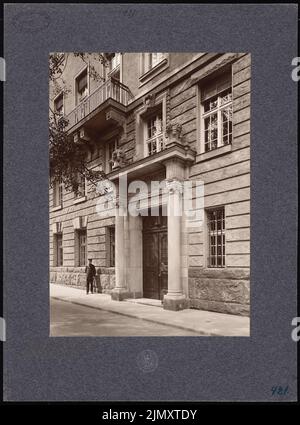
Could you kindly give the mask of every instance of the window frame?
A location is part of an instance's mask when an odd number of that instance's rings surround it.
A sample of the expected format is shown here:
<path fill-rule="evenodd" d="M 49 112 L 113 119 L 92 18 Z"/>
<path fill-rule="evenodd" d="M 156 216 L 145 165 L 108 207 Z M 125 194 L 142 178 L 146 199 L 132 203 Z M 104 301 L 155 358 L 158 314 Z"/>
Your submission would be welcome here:
<path fill-rule="evenodd" d="M 64 185 L 62 181 L 62 179 L 56 179 L 53 184 L 53 199 L 52 201 L 53 209 L 60 209 L 64 206 L 63 205 Z M 57 194 L 58 191 L 58 196 Z"/>
<path fill-rule="evenodd" d="M 107 78 L 114 78 L 121 82 L 121 69 L 122 57 L 122 53 L 120 52 L 115 52 L 113 53 L 112 53 L 110 58 L 109 59 L 109 70 L 107 74 Z M 113 57 L 116 57 L 116 55 L 119 55 L 119 59 L 118 62 L 115 67 L 112 67 L 112 61 Z M 118 73 L 118 77 L 117 75 Z"/>
<path fill-rule="evenodd" d="M 144 117 L 144 157 L 150 157 L 160 152 L 165 149 L 165 132 L 164 130 L 165 126 L 163 114 L 163 109 L 162 104 L 159 104 L 156 110 L 155 110 L 150 114 Z M 161 117 L 161 132 L 150 137 L 149 137 L 148 133 L 149 129 L 149 121 L 153 119 L 154 116 L 156 118 Z M 156 145 L 156 149 L 153 153 L 149 153 L 149 143 L 153 143 L 153 141 Z M 161 142 L 160 140 L 161 137 Z"/>
<path fill-rule="evenodd" d="M 83 229 L 77 229 L 75 230 L 76 234 L 76 245 L 77 253 L 75 257 L 75 267 L 85 267 L 87 263 L 87 252 L 88 248 L 87 237 L 87 229 L 85 228 L 81 228 Z M 81 247 L 82 249 L 81 238 L 83 236 L 85 236 L 85 255 L 84 260 L 82 265 L 82 258 Z"/>
<path fill-rule="evenodd" d="M 79 177 L 82 178 L 84 183 L 83 194 L 81 193 L 74 194 L 74 198 L 73 203 L 75 204 L 80 203 L 86 201 L 87 197 L 87 179 L 84 177 L 80 175 Z"/>
<path fill-rule="evenodd" d="M 61 115 L 59 116 L 63 116 L 65 112 L 64 111 L 65 107 L 64 102 L 65 104 L 64 99 L 65 101 L 64 96 L 64 92 L 62 91 L 57 95 L 56 95 L 53 101 L 54 109 L 54 111 L 55 113 Z M 59 112 L 56 107 L 56 103 L 57 101 L 61 96 L 62 98 L 62 110 L 63 111 Z"/>
<path fill-rule="evenodd" d="M 225 206 L 221 205 L 205 209 L 206 231 L 206 235 L 205 239 L 206 245 L 205 260 L 206 268 L 211 269 L 222 269 L 226 268 L 226 213 Z M 216 212 L 222 210 L 223 214 L 221 231 L 220 236 L 218 233 L 218 228 L 211 231 L 210 226 L 209 214 Z M 217 237 L 221 236 L 221 254 L 212 254 L 211 249 L 212 248 L 211 243 L 211 236 Z M 211 264 L 211 259 L 212 255 L 216 256 L 215 257 L 215 264 Z M 218 260 L 221 256 L 221 265 L 218 265 Z M 218 243 L 215 243 L 215 248 L 217 251 Z M 215 234 L 211 235 L 213 231 Z"/>
<path fill-rule="evenodd" d="M 55 234 L 55 245 L 56 255 L 55 253 L 56 261 L 56 267 L 62 267 L 63 265 L 63 233 L 61 232 Z M 61 245 L 59 245 L 59 240 L 61 243 Z"/>
<path fill-rule="evenodd" d="M 140 86 L 147 83 L 150 80 L 166 69 L 169 65 L 169 53 L 161 52 L 145 52 L 140 54 L 140 73 L 139 71 L 140 76 L 139 78 L 140 82 Z M 155 64 L 155 65 L 150 67 L 150 62 L 149 57 L 154 54 L 153 53 L 157 54 L 160 53 L 163 55 L 160 61 Z"/>
<path fill-rule="evenodd" d="M 116 251 L 115 240 L 115 225 L 111 225 L 106 227 L 106 244 L 107 260 L 106 262 L 108 267 L 114 268 L 115 266 L 115 255 Z M 112 228 L 113 229 L 114 236 L 113 243 L 112 245 Z M 113 250 L 113 254 L 112 251 L 112 249 Z M 112 248 L 113 245 L 113 249 Z"/>
<path fill-rule="evenodd" d="M 165 142 L 166 134 L 167 108 L 167 92 L 165 91 L 155 97 L 154 103 L 155 104 L 148 109 L 143 103 L 135 112 L 135 122 L 136 144 L 136 148 L 134 160 L 137 161 L 148 157 L 146 147 L 145 136 L 146 132 L 145 127 L 147 119 L 150 115 L 158 109 L 161 108 L 162 112 L 162 124 L 164 140 Z"/>
<path fill-rule="evenodd" d="M 116 150 L 119 146 L 119 138 L 120 137 L 117 136 L 113 137 L 106 142 L 106 147 L 105 152 L 106 150 L 105 161 L 105 167 L 106 173 L 109 173 L 113 171 L 112 168 L 112 163 L 111 165 L 109 161 L 113 158 L 110 155 L 110 145 L 114 144 L 114 150 Z"/>
<path fill-rule="evenodd" d="M 231 97 L 232 99 L 223 104 L 221 103 L 222 95 L 225 91 L 230 90 L 226 89 L 207 99 L 201 102 L 201 117 L 203 132 L 203 153 L 210 152 L 224 146 L 230 145 L 232 144 L 233 130 L 233 126 L 231 123 L 231 133 L 227 133 L 231 135 L 231 141 L 228 143 L 223 143 L 222 130 L 222 124 L 223 126 L 222 117 L 222 112 L 230 107 L 231 111 L 231 122 L 232 124 L 233 112 L 232 86 L 230 89 Z M 205 150 L 205 133 L 206 129 L 205 128 L 205 119 L 213 115 L 217 115 L 217 147 Z M 211 101 L 211 99 L 216 97 L 217 105 L 215 109 L 204 112 L 204 103 Z"/>
<path fill-rule="evenodd" d="M 231 151 L 234 138 L 234 128 L 233 123 L 234 113 L 233 104 L 234 100 L 233 93 L 233 84 L 232 67 L 227 66 L 223 69 L 216 75 L 216 73 L 202 79 L 197 86 L 196 94 L 197 96 L 197 113 L 196 117 L 197 121 L 197 153 L 199 156 L 199 160 L 203 160 L 223 154 Z M 230 104 L 231 108 L 232 118 L 231 139 L 231 143 L 225 144 L 221 144 L 221 126 L 222 120 L 218 121 L 217 128 L 218 134 L 217 147 L 211 150 L 205 151 L 205 125 L 204 118 L 215 112 L 213 111 L 204 112 L 204 102 L 216 96 L 220 96 L 225 91 L 230 88 L 231 90 L 231 101 L 225 104 L 220 107 L 226 109 Z M 215 85 L 215 92 L 209 96 L 205 96 L 208 89 L 214 87 Z M 206 97 L 206 100 L 202 99 Z"/>
<path fill-rule="evenodd" d="M 90 93 L 90 89 L 89 72 L 89 65 L 85 65 L 75 76 L 74 79 L 74 89 L 75 97 L 74 95 L 75 103 L 75 107 L 86 100 Z M 87 75 L 87 93 L 83 98 L 79 98 L 78 85 L 78 81 L 81 76 L 84 73 L 88 74 Z"/>

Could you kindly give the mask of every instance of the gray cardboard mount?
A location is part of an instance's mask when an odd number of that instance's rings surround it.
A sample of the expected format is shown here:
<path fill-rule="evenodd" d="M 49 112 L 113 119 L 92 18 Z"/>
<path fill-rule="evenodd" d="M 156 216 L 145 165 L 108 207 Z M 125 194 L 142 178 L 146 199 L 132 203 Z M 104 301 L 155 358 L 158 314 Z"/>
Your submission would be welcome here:
<path fill-rule="evenodd" d="M 204 4 L 6 4 L 5 9 L 5 56 L 7 67 L 7 80 L 4 84 L 5 95 L 4 162 L 4 242 L 5 246 L 4 315 L 7 325 L 7 339 L 4 345 L 4 400 L 15 401 L 186 400 L 201 401 L 291 401 L 297 398 L 296 344 L 291 338 L 292 320 L 297 314 L 296 304 L 297 142 L 297 84 L 291 77 L 293 57 L 297 56 L 297 6 L 293 4 L 222 5 Z M 48 53 L 55 51 L 158 51 L 228 52 L 252 52 L 251 183 L 251 337 L 49 337 L 48 198 Z M 145 349 L 156 353 L 157 367 L 150 374 L 139 367 L 137 358 Z M 286 396 L 271 395 L 274 386 L 289 386 Z"/>

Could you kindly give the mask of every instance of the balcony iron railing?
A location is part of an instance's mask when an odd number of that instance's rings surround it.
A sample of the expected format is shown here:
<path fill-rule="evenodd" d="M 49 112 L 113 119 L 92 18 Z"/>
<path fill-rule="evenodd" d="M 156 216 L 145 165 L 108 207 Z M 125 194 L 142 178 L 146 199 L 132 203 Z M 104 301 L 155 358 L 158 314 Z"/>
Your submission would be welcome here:
<path fill-rule="evenodd" d="M 112 78 L 111 78 L 100 86 L 90 95 L 85 99 L 80 102 L 72 112 L 67 115 L 68 124 L 68 128 L 72 127 L 78 123 L 92 112 L 99 106 L 109 99 L 112 99 L 116 101 L 125 106 L 127 106 L 128 102 L 131 97 L 131 93 L 127 86 Z"/>

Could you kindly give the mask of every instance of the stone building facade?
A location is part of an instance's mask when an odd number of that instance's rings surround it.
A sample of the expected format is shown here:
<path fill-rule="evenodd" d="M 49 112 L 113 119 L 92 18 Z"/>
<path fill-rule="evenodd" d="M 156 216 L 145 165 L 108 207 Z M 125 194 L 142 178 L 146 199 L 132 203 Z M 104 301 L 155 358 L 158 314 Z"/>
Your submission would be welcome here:
<path fill-rule="evenodd" d="M 87 167 L 104 170 L 108 179 L 117 189 L 116 214 L 101 216 L 96 208 L 104 192 L 95 189 L 91 183 L 82 181 L 81 192 L 76 195 L 58 182 L 50 190 L 50 282 L 84 287 L 86 283 L 84 268 L 88 258 L 92 258 L 97 270 L 97 283 L 99 292 L 111 294 L 112 298 L 120 301 L 127 298 L 144 298 L 163 299 L 163 308 L 177 310 L 187 307 L 243 315 L 249 315 L 250 295 L 250 89 L 251 57 L 247 53 L 112 53 L 106 54 L 107 62 L 103 64 L 91 54 L 87 63 L 69 53 L 62 76 L 69 91 L 57 94 L 50 86 L 50 100 L 52 107 L 67 117 L 69 135 L 87 150 Z M 130 195 L 125 204 L 119 197 L 120 179 L 125 176 L 129 185 L 139 179 L 149 186 L 152 180 L 162 182 L 167 189 L 164 199 L 157 198 L 158 216 L 149 216 L 141 200 L 139 215 L 119 214 L 130 202 Z M 198 224 L 189 225 L 187 217 L 172 214 L 175 206 L 182 202 L 181 190 L 183 182 L 203 181 L 203 214 Z M 92 77 L 94 68 L 103 77 L 100 81 Z M 166 216 L 162 212 L 163 207 L 169 212 Z"/>

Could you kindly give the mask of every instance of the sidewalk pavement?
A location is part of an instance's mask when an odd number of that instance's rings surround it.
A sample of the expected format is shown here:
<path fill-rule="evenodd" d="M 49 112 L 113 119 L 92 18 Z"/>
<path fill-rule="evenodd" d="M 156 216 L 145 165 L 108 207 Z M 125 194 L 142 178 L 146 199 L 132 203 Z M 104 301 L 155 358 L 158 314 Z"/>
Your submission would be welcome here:
<path fill-rule="evenodd" d="M 112 301 L 110 295 L 96 293 L 87 295 L 84 290 L 57 284 L 50 284 L 50 297 L 56 299 L 88 307 L 107 311 L 152 322 L 195 332 L 195 336 L 199 335 L 214 336 L 250 336 L 250 321 L 249 317 L 239 316 L 192 309 L 187 309 L 179 311 L 173 311 L 165 310 L 160 306 L 140 304 L 138 302 L 122 301 Z"/>

